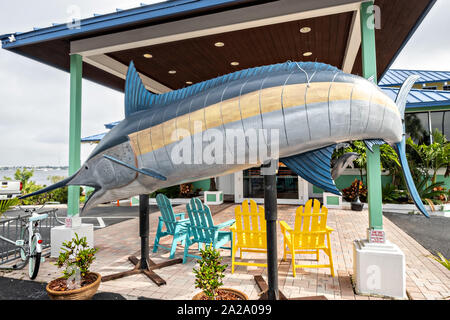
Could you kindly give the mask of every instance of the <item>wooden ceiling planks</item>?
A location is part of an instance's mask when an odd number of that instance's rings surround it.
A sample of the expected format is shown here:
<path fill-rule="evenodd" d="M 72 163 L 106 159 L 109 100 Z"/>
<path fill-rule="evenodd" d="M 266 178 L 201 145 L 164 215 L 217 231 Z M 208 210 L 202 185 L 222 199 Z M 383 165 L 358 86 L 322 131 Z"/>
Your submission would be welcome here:
<path fill-rule="evenodd" d="M 171 88 L 176 89 L 186 86 L 186 81 L 199 82 L 242 69 L 258 66 L 290 61 L 318 61 L 328 63 L 339 67 L 342 62 L 353 13 L 348 12 L 339 14 L 248 29 L 151 46 L 110 53 L 109 56 L 127 65 L 133 60 L 138 70 L 144 74 Z M 301 33 L 300 28 L 307 26 L 313 29 L 308 33 Z M 215 42 L 224 42 L 224 47 L 215 47 Z M 153 57 L 149 60 L 142 55 L 149 52 Z M 239 62 L 238 66 L 229 65 L 233 61 Z M 302 56 L 306 52 L 312 52 L 311 56 Z M 177 74 L 169 74 L 169 70 L 176 70 Z"/>

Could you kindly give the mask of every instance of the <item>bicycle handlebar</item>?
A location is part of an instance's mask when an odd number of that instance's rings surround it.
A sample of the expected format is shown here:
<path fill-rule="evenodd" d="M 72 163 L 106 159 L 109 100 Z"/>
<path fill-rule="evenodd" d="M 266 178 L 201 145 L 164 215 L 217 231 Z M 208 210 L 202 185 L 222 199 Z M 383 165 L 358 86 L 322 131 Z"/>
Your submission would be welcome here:
<path fill-rule="evenodd" d="M 30 222 L 42 220 L 47 218 L 48 216 L 48 214 L 33 214 L 29 219 Z"/>

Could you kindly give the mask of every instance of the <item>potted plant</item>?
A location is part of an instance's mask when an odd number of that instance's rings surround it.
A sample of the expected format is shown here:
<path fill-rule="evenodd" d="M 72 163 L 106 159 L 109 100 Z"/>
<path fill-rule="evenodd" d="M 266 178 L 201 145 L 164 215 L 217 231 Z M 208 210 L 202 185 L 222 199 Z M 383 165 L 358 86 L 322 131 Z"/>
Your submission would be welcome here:
<path fill-rule="evenodd" d="M 101 281 L 101 275 L 97 273 L 88 271 L 95 258 L 95 254 L 98 249 L 89 247 L 87 241 L 86 237 L 80 238 L 75 232 L 75 236 L 71 241 L 62 243 L 62 251 L 61 251 L 56 264 L 59 268 L 63 268 L 63 277 L 50 281 L 45 288 L 51 300 L 87 300 L 92 298 L 97 291 Z"/>
<path fill-rule="evenodd" d="M 192 269 L 196 277 L 195 283 L 195 287 L 203 290 L 194 296 L 192 300 L 248 300 L 247 294 L 234 289 L 220 287 L 223 285 L 222 279 L 224 278 L 224 271 L 228 265 L 221 265 L 222 258 L 219 251 L 210 246 L 206 246 L 205 250 L 201 250 L 201 260 L 198 260 L 199 265 L 199 269 Z"/>

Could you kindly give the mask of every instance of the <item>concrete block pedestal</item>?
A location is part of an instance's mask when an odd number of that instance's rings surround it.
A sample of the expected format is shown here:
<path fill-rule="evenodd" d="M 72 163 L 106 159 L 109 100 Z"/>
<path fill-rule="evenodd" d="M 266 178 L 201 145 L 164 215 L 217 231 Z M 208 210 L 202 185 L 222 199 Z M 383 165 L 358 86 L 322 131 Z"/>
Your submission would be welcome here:
<path fill-rule="evenodd" d="M 205 191 L 204 194 L 204 203 L 208 205 L 219 205 L 223 203 L 223 191 Z"/>
<path fill-rule="evenodd" d="M 367 240 L 355 240 L 353 243 L 353 268 L 354 273 L 353 278 L 355 285 L 356 292 L 359 294 L 378 295 L 386 296 L 399 299 L 407 299 L 406 290 L 405 257 L 404 253 L 394 244 L 387 241 L 384 243 L 372 243 Z"/>
<path fill-rule="evenodd" d="M 75 233 L 81 238 L 86 237 L 88 245 L 92 248 L 94 247 L 94 228 L 93 224 L 82 224 L 80 217 L 75 217 L 66 219 L 66 225 L 60 226 L 55 227 L 51 229 L 51 257 L 55 258 L 59 257 L 60 252 L 63 242 L 69 241 L 75 237 Z"/>

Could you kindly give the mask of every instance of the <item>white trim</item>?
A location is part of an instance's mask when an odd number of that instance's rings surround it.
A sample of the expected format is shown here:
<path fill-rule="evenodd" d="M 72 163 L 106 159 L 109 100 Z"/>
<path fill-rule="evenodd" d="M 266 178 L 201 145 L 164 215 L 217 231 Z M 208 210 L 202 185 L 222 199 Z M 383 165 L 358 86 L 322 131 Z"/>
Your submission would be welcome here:
<path fill-rule="evenodd" d="M 361 31 L 360 10 L 354 10 L 353 16 L 347 44 L 346 50 L 342 64 L 342 70 L 347 73 L 351 73 L 361 44 Z"/>
<path fill-rule="evenodd" d="M 361 1 L 341 0 L 311 0 L 307 1 L 289 0 L 282 0 L 275 2 L 233 10 L 162 24 L 84 39 L 71 42 L 70 54 L 79 54 L 85 56 L 89 56 L 153 45 L 216 34 L 286 22 L 359 10 Z"/>
<path fill-rule="evenodd" d="M 83 56 L 83 61 L 102 70 L 114 75 L 125 80 L 128 68 L 127 66 L 112 58 L 106 55 L 100 54 L 101 55 L 89 56 Z M 140 76 L 143 82 L 147 89 L 153 92 L 158 94 L 167 92 L 172 91 L 172 89 L 158 82 L 151 78 L 140 73 Z"/>
<path fill-rule="evenodd" d="M 235 203 L 242 203 L 244 199 L 243 194 L 243 171 L 238 171 L 234 173 L 234 187 L 235 193 L 234 191 L 235 197 Z"/>

